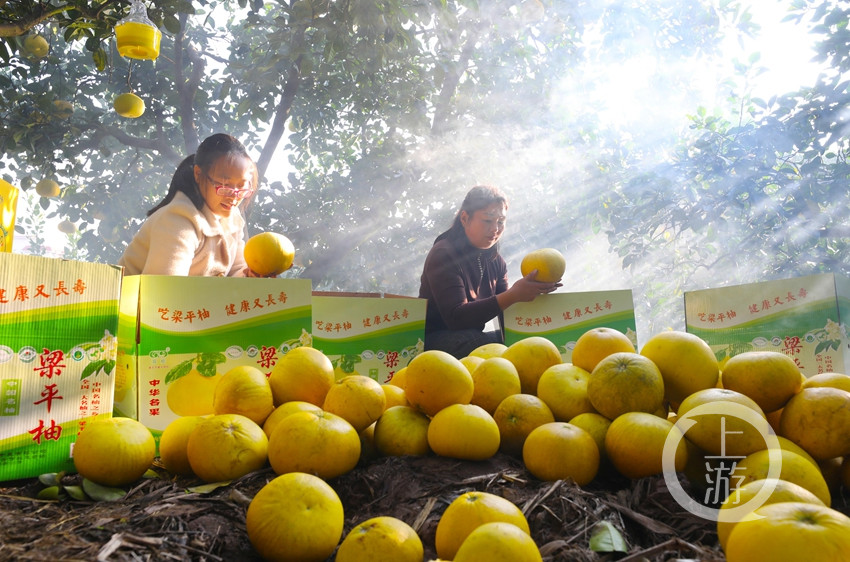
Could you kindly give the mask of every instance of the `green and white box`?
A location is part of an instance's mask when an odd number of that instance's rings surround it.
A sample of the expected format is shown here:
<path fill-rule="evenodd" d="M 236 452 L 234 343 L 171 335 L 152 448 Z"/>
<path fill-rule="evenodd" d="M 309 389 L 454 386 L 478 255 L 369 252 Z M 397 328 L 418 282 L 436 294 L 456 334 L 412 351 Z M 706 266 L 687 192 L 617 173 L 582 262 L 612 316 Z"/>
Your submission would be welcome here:
<path fill-rule="evenodd" d="M 395 372 L 407 365 L 411 359 L 424 350 L 425 299 L 363 293 L 332 296 L 325 293 L 313 295 L 313 346 L 327 355 L 334 365 L 337 379 L 354 374 L 366 375 L 383 384 L 389 382 Z"/>
<path fill-rule="evenodd" d="M 292 348 L 310 344 L 311 304 L 311 281 L 303 279 L 203 277 L 141 275 L 125 277 L 121 308 L 121 333 L 135 333 L 135 339 L 129 342 L 120 341 L 119 364 L 123 371 L 117 391 L 116 413 L 134 416 L 151 430 L 156 440 L 170 422 L 180 416 L 211 414 L 215 386 L 224 374 L 236 366 L 251 365 L 270 375 L 277 360 Z"/>
<path fill-rule="evenodd" d="M 617 330 L 626 334 L 637 349 L 637 337 L 632 290 L 612 290 L 606 291 L 563 293 L 554 293 L 540 296 L 531 302 L 517 303 L 504 310 L 505 330 L 505 344 L 510 345 L 524 338 L 535 336 L 543 337 L 551 341 L 558 347 L 564 362 L 570 362 L 573 348 L 577 339 L 588 330 L 599 327 L 605 327 Z"/>
<path fill-rule="evenodd" d="M 782 352 L 791 357 L 806 376 L 827 372 L 850 374 L 850 343 L 847 338 L 846 321 L 850 314 L 850 280 L 837 274 L 818 274 L 795 278 L 686 292 L 684 296 L 687 331 L 701 337 L 710 345 L 721 362 L 741 352 L 766 350 Z"/>
<path fill-rule="evenodd" d="M 30 477 L 49 472 L 75 472 L 72 457 L 73 444 L 81 430 L 94 419 L 111 417 L 116 356 L 116 337 L 122 272 L 121 267 L 0 252 L 0 387 L 2 391 L 2 407 L 0 411 L 0 481 Z"/>

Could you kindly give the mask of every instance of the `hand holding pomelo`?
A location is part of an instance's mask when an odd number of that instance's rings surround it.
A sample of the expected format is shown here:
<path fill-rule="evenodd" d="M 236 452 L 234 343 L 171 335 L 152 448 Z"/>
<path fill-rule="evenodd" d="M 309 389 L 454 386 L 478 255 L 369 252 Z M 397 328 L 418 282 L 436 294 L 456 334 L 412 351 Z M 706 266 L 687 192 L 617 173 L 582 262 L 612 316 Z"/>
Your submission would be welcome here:
<path fill-rule="evenodd" d="M 295 249 L 291 241 L 285 236 L 271 232 L 264 232 L 253 236 L 245 243 L 244 252 L 244 258 L 249 268 L 255 273 L 264 277 L 276 276 L 291 268 L 294 259 Z"/>

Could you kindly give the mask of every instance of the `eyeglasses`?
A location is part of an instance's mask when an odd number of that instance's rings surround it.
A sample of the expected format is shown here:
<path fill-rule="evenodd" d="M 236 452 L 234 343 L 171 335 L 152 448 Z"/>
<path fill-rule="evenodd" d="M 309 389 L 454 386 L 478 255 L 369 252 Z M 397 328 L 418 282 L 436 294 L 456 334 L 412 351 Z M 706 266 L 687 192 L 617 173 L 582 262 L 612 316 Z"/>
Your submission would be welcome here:
<path fill-rule="evenodd" d="M 225 184 L 222 184 L 212 178 L 207 173 L 206 178 L 213 184 L 216 194 L 223 197 L 231 197 L 241 199 L 248 197 L 254 193 L 254 190 L 250 188 L 235 188 Z"/>

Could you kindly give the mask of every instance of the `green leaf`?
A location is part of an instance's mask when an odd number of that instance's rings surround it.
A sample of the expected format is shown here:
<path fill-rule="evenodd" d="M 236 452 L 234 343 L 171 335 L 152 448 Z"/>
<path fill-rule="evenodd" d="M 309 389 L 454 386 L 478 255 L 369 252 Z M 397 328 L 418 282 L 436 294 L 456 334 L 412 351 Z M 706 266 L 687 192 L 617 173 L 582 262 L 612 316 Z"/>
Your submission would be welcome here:
<path fill-rule="evenodd" d="M 223 481 L 221 482 L 210 483 L 206 484 L 187 488 L 187 491 L 194 493 L 204 494 L 212 492 L 221 487 L 228 486 L 232 481 Z"/>
<path fill-rule="evenodd" d="M 160 477 L 159 473 L 152 469 L 148 469 L 142 476 L 142 478 L 149 479 L 159 479 Z"/>
<path fill-rule="evenodd" d="M 82 501 L 86 501 L 87 497 L 81 486 L 73 485 L 69 486 L 63 486 L 68 495 L 75 500 Z"/>
<path fill-rule="evenodd" d="M 180 363 L 171 369 L 166 375 L 165 380 L 165 385 L 169 384 L 186 375 L 192 370 L 194 359 L 190 359 Z"/>
<path fill-rule="evenodd" d="M 226 357 L 221 353 L 200 353 L 197 357 L 197 369 L 199 373 L 206 377 L 211 377 L 216 375 L 217 373 L 216 365 L 226 361 Z"/>
<path fill-rule="evenodd" d="M 166 30 L 175 35 L 180 33 L 181 29 L 179 21 L 174 15 L 169 14 L 164 17 L 163 22 Z"/>
<path fill-rule="evenodd" d="M 38 478 L 39 482 L 46 486 L 59 486 L 61 479 L 65 474 L 64 472 L 54 473 L 47 473 L 39 475 Z"/>
<path fill-rule="evenodd" d="M 82 487 L 86 494 L 92 499 L 96 501 L 116 501 L 121 499 L 126 496 L 126 491 L 122 489 L 104 486 L 101 485 L 84 478 L 82 482 Z"/>
<path fill-rule="evenodd" d="M 97 360 L 99 361 L 94 361 L 85 366 L 81 374 L 80 380 L 83 380 L 90 376 L 99 372 L 109 365 L 110 361 L 108 360 Z"/>
<path fill-rule="evenodd" d="M 58 486 L 50 486 L 39 491 L 37 495 L 37 499 L 46 500 L 59 500 L 61 497 L 61 488 Z"/>
<path fill-rule="evenodd" d="M 600 521 L 592 528 L 591 535 L 589 542 L 590 549 L 595 552 L 616 552 L 625 553 L 629 550 L 624 539 L 621 534 L 614 525 L 607 521 Z"/>
<path fill-rule="evenodd" d="M 105 50 L 101 46 L 91 53 L 94 64 L 98 71 L 102 71 L 106 68 L 107 60 L 107 55 Z"/>

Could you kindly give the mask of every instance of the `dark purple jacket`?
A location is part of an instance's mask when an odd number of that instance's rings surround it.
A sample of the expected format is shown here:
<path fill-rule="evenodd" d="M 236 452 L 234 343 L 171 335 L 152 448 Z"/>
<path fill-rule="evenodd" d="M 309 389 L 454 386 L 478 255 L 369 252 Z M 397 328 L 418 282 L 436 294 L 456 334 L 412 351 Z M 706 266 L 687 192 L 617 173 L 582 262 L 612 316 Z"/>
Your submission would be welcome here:
<path fill-rule="evenodd" d="M 471 245 L 463 233 L 455 237 L 449 236 L 436 241 L 426 257 L 418 296 L 427 300 L 425 334 L 438 330 L 483 329 L 486 323 L 497 316 L 503 326 L 502 312 L 495 297 L 508 289 L 507 266 L 496 247 L 486 250 L 479 249 Z"/>

